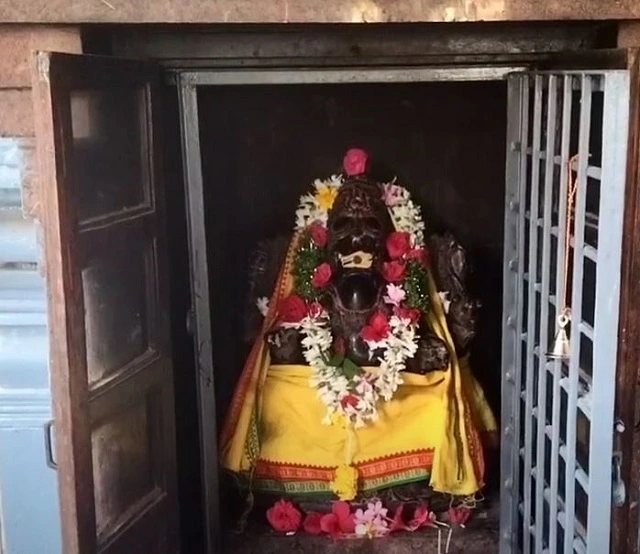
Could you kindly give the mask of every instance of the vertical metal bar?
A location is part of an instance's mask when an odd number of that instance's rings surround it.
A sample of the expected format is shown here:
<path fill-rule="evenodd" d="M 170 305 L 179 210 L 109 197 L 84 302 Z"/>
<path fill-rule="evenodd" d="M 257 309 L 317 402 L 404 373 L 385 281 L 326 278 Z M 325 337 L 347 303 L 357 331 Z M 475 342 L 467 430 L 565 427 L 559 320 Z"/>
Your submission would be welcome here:
<path fill-rule="evenodd" d="M 185 188 L 189 242 L 189 255 L 192 289 L 192 302 L 195 313 L 194 341 L 196 354 L 201 454 L 201 472 L 203 491 L 205 542 L 205 554 L 213 554 L 220 551 L 219 501 L 216 416 L 211 341 L 211 329 L 206 232 L 204 212 L 204 193 L 201 158 L 197 92 L 191 73 L 180 74 L 178 85 L 184 167 Z"/>
<path fill-rule="evenodd" d="M 520 340 L 519 332 L 513 327 L 516 319 L 518 284 L 517 272 L 518 256 L 518 224 L 524 207 L 519 202 L 521 183 L 520 163 L 523 153 L 521 142 L 521 134 L 523 95 L 522 76 L 512 76 L 508 82 L 507 121 L 507 149 L 504 234 L 503 293 L 502 370 L 502 408 L 501 412 L 503 435 L 501 453 L 500 554 L 510 554 L 515 550 L 513 540 L 516 533 L 518 501 L 517 492 L 514 497 L 514 483 L 518 483 L 513 460 L 519 457 L 519 449 L 514 431 L 514 418 L 516 407 L 516 402 L 520 402 L 516 377 L 518 360 L 516 356 L 517 344 Z"/>
<path fill-rule="evenodd" d="M 579 128 L 578 158 L 576 203 L 574 225 L 574 248 L 571 311 L 572 313 L 571 346 L 569 366 L 569 383 L 568 398 L 566 460 L 565 537 L 565 552 L 573 552 L 573 546 L 575 530 L 576 445 L 577 435 L 577 405 L 579 382 L 580 339 L 579 322 L 581 321 L 584 260 L 584 236 L 586 201 L 587 168 L 589 160 L 589 145 L 592 96 L 592 75 L 583 75 L 581 79 L 581 102 Z M 604 499 L 595 499 L 599 502 Z"/>
<path fill-rule="evenodd" d="M 567 74 L 563 81 L 563 107 L 562 111 L 561 162 L 559 193 L 557 246 L 556 267 L 556 311 L 560 311 L 563 300 L 561 297 L 564 277 L 563 272 L 563 267 L 565 252 L 568 179 L 569 175 L 568 164 L 571 156 L 570 147 L 573 77 Z M 560 384 L 562 365 L 561 361 L 553 361 L 552 365 L 553 369 L 553 393 L 551 425 L 551 453 L 549 509 L 549 527 L 550 531 L 549 540 L 550 551 L 555 554 L 558 537 L 558 519 L 559 503 L 558 494 L 559 484 L 561 392 Z"/>
<path fill-rule="evenodd" d="M 537 445 L 535 493 L 536 501 L 535 526 L 535 554 L 542 554 L 544 543 L 544 503 L 545 471 L 547 383 L 547 372 L 544 362 L 544 356 L 548 343 L 548 325 L 550 282 L 550 253 L 551 247 L 552 191 L 554 168 L 554 158 L 556 139 L 555 133 L 556 125 L 557 77 L 551 74 L 548 81 L 545 170 L 544 188 L 543 229 L 541 292 L 540 339 L 539 350 L 540 354 L 538 380 L 537 422 Z"/>
<path fill-rule="evenodd" d="M 589 462 L 590 477 L 588 490 L 587 549 L 588 554 L 608 553 L 610 548 L 611 474 L 616 374 L 617 336 L 619 310 L 624 200 L 626 175 L 626 157 L 628 134 L 629 100 L 629 76 L 625 71 L 605 74 L 603 120 L 602 176 L 598 228 L 598 246 L 596 278 L 592 396 L 592 418 L 590 431 Z"/>
<path fill-rule="evenodd" d="M 516 319 L 515 324 L 512 322 L 516 346 L 514 379 L 517 393 L 513 395 L 514 411 L 513 426 L 512 430 L 515 450 L 512 459 L 514 480 L 513 485 L 513 495 L 514 501 L 512 518 L 515 523 L 519 520 L 519 504 L 521 496 L 519 488 L 520 456 L 520 446 L 524 439 L 520 436 L 521 400 L 521 392 L 522 372 L 526 370 L 522 365 L 522 353 L 523 343 L 521 335 L 523 326 L 523 311 L 525 279 L 525 270 L 524 263 L 525 259 L 526 187 L 527 158 L 529 118 L 530 88 L 530 80 L 528 76 L 520 77 L 521 97 L 520 156 L 519 179 L 519 202 L 517 241 L 517 272 Z M 515 552 L 517 548 L 517 532 L 515 526 L 512 539 Z"/>
<path fill-rule="evenodd" d="M 539 196 L 539 181 L 542 108 L 542 75 L 535 75 L 533 124 L 531 181 L 529 219 L 529 253 L 528 276 L 528 300 L 526 352 L 525 408 L 524 467 L 524 483 L 523 500 L 524 504 L 523 527 L 523 551 L 528 554 L 530 550 L 531 536 L 530 532 L 531 520 L 531 505 L 532 497 L 531 492 L 533 436 L 533 412 L 534 363 L 536 304 L 537 252 Z"/>

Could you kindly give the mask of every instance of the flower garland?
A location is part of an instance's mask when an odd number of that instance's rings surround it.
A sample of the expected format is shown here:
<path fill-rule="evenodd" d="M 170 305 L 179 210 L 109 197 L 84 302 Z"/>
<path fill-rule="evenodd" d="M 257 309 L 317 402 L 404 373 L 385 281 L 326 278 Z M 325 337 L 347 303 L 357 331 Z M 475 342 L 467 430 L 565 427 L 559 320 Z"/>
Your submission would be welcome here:
<path fill-rule="evenodd" d="M 314 370 L 311 383 L 327 410 L 323 423 L 359 428 L 379 418 L 377 406 L 380 400 L 389 401 L 402 381 L 401 373 L 406 367 L 407 359 L 412 358 L 417 350 L 418 327 L 423 313 L 428 309 L 427 278 L 426 266 L 428 262 L 424 242 L 424 224 L 419 207 L 413 203 L 408 191 L 394 181 L 383 185 L 382 195 L 395 228 L 388 238 L 386 244 L 389 261 L 383 263 L 382 273 L 387 283 L 384 299 L 386 311 L 375 312 L 360 334 L 379 363 L 379 368 L 372 372 L 365 371 L 345 356 L 344 344 L 332 336 L 329 314 L 321 303 L 332 277 L 332 269 L 326 258 L 325 248 L 328 241 L 327 221 L 329 213 L 343 183 L 342 175 L 333 175 L 327 181 L 317 180 L 313 183 L 313 192 L 302 196 L 296 214 L 295 228 L 300 237 L 293 265 L 294 293 L 283 300 L 278 308 L 281 326 L 300 329 L 304 359 Z M 360 150 L 350 150 L 345 158 L 345 172 L 350 176 L 362 174 L 366 167 L 366 154 Z"/>

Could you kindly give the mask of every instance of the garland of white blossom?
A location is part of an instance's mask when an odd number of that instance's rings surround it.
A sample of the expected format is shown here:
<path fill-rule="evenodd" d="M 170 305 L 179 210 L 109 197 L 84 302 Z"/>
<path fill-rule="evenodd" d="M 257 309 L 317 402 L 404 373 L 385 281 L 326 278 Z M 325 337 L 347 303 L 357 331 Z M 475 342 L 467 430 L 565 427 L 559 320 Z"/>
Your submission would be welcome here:
<path fill-rule="evenodd" d="M 327 425 L 336 423 L 335 415 L 346 417 L 357 429 L 379 419 L 377 405 L 380 399 L 390 401 L 402 381 L 401 372 L 405 369 L 407 359 L 412 358 L 417 350 L 417 324 L 394 315 L 389 320 L 390 331 L 387 337 L 378 342 L 366 341 L 371 351 L 380 351 L 379 368 L 371 372 L 358 373 L 350 380 L 342 374 L 338 368 L 328 365 L 333 339 L 330 327 L 329 315 L 324 309 L 317 313 L 308 315 L 297 326 L 303 335 L 302 344 L 305 361 L 315 370 L 310 383 L 318 391 L 318 396 L 328 409 L 322 422 Z M 407 189 L 396 184 L 395 181 L 384 185 L 384 198 L 396 231 L 410 233 L 412 248 L 424 248 L 424 224 L 419 206 L 414 204 Z M 343 183 L 342 176 L 335 175 L 326 181 L 316 180 L 314 186 L 316 193 L 302 195 L 296 215 L 296 230 L 301 231 L 317 221 L 326 227 L 329 212 L 318 203 L 318 194 L 340 188 Z"/>

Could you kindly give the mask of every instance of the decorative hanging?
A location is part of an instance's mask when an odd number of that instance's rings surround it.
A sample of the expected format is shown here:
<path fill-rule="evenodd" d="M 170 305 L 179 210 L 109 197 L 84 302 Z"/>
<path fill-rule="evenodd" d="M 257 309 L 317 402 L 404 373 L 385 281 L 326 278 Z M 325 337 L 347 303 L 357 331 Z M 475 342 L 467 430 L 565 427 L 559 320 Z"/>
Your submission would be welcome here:
<path fill-rule="evenodd" d="M 570 338 L 567 328 L 571 321 L 571 310 L 569 294 L 570 253 L 571 239 L 575 210 L 575 200 L 577 188 L 577 171 L 573 167 L 579 156 L 575 155 L 568 160 L 568 177 L 567 202 L 565 224 L 565 243 L 563 267 L 563 280 L 562 289 L 558 295 L 558 306 L 561 306 L 560 310 L 557 317 L 557 331 L 550 351 L 547 355 L 549 358 L 559 360 L 568 360 L 570 356 Z"/>

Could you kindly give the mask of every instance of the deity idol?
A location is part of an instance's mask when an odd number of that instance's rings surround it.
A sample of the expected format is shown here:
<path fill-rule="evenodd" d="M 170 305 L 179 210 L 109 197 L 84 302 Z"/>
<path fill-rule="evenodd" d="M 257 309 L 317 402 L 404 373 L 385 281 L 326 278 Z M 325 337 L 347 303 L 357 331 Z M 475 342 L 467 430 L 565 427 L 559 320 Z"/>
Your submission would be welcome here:
<path fill-rule="evenodd" d="M 254 491 L 294 498 L 327 496 L 347 502 L 419 482 L 434 491 L 458 497 L 473 497 L 484 485 L 483 435 L 496 433 L 496 423 L 482 391 L 469 369 L 468 350 L 475 333 L 477 303 L 467 294 L 467 262 L 465 252 L 450 234 L 431 238 L 427 244 L 421 211 L 405 188 L 396 183 L 378 183 L 367 175 L 368 158 L 362 150 L 352 149 L 344 159 L 344 174 L 314 183 L 312 192 L 302 196 L 296 215 L 295 228 L 269 300 L 262 303 L 264 318 L 241 377 L 220 439 L 222 465 L 238 476 Z"/>

